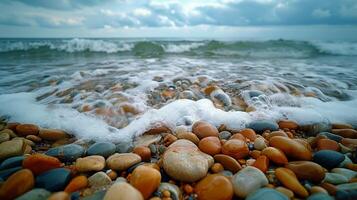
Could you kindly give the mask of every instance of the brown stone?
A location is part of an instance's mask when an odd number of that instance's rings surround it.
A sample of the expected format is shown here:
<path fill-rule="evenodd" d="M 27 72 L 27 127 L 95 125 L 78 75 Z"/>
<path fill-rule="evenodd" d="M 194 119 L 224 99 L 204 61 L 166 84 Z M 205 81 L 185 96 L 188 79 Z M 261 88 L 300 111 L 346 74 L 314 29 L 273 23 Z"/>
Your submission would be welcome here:
<path fill-rule="evenodd" d="M 260 153 L 263 155 L 267 156 L 269 159 L 270 160 L 276 164 L 280 165 L 284 165 L 288 163 L 288 160 L 285 155 L 282 151 L 274 147 L 267 147 Z"/>
<path fill-rule="evenodd" d="M 143 162 L 144 161 L 150 161 L 151 157 L 151 153 L 150 148 L 142 146 L 138 146 L 140 147 L 136 147 L 133 149 L 133 153 L 134 153 L 140 156 Z"/>
<path fill-rule="evenodd" d="M 44 154 L 32 154 L 24 159 L 23 164 L 22 162 L 23 168 L 31 169 L 30 170 L 36 175 L 38 175 L 46 171 L 57 168 L 60 168 L 62 164 L 59 160 L 59 159 L 54 157 L 48 156 Z"/>
<path fill-rule="evenodd" d="M 278 122 L 279 128 L 282 129 L 289 129 L 294 130 L 298 129 L 299 126 L 298 125 L 296 122 L 289 120 L 282 120 Z"/>
<path fill-rule="evenodd" d="M 140 191 L 144 198 L 145 199 L 149 198 L 152 194 L 155 190 L 156 191 L 160 184 L 161 180 L 161 175 L 159 171 L 154 169 L 150 167 L 145 166 L 140 166 L 136 167 L 132 174 L 130 180 L 130 184 Z"/>
<path fill-rule="evenodd" d="M 81 158 L 77 158 L 75 166 L 77 171 L 82 172 L 87 172 L 100 171 L 104 169 L 105 165 L 105 158 L 102 156 L 97 155 L 94 155 L 85 157 Z"/>
<path fill-rule="evenodd" d="M 294 162 L 289 162 L 285 167 L 293 171 L 299 179 L 304 180 L 308 180 L 319 183 L 320 182 L 325 178 L 325 171 L 319 164 L 309 161 L 292 161 Z"/>
<path fill-rule="evenodd" d="M 233 158 L 227 155 L 221 154 L 216 154 L 214 157 L 215 161 L 222 164 L 224 168 L 225 169 L 231 171 L 232 173 L 236 173 L 237 172 L 242 168 L 240 164 Z"/>
<path fill-rule="evenodd" d="M 132 166 L 133 165 L 138 163 L 141 161 L 141 157 L 136 154 L 132 153 L 124 153 L 118 154 L 120 153 L 116 153 L 107 158 L 106 162 L 108 167 L 113 170 L 117 170 L 120 171 L 125 170 Z"/>
<path fill-rule="evenodd" d="M 218 133 L 218 129 L 214 126 L 206 122 L 202 121 L 197 121 L 199 122 L 194 123 L 192 127 L 192 132 L 197 135 L 198 138 L 201 139 L 205 137 L 213 136 L 218 137 L 219 131 Z"/>
<path fill-rule="evenodd" d="M 257 137 L 257 136 L 254 130 L 249 128 L 248 128 L 241 130 L 239 133 L 241 134 L 248 139 L 253 142 Z"/>
<path fill-rule="evenodd" d="M 35 135 L 27 135 L 26 138 L 27 139 L 37 143 L 40 142 L 41 142 L 42 138 L 39 137 Z"/>
<path fill-rule="evenodd" d="M 87 187 L 88 185 L 88 180 L 86 176 L 81 175 L 79 176 L 78 176 L 72 179 L 68 185 L 66 187 L 64 191 L 70 193 L 78 191 L 83 189 Z"/>
<path fill-rule="evenodd" d="M 40 129 L 39 136 L 40 137 L 45 140 L 51 141 L 55 141 L 64 139 L 69 138 L 69 135 L 65 132 L 61 130 L 53 129 Z"/>
<path fill-rule="evenodd" d="M 167 146 L 168 146 L 177 140 L 177 136 L 176 138 L 175 136 L 171 134 L 167 134 L 164 138 L 164 145 Z"/>
<path fill-rule="evenodd" d="M 317 144 L 317 148 L 318 152 L 320 150 L 327 150 L 340 151 L 340 147 L 338 143 L 336 141 L 328 139 L 320 139 L 319 141 L 318 139 L 316 146 Z"/>
<path fill-rule="evenodd" d="M 181 132 L 183 133 L 178 133 L 177 136 L 178 139 L 184 139 L 189 140 L 197 145 L 198 145 L 199 141 L 200 141 L 198 137 L 193 133 L 189 132 Z"/>
<path fill-rule="evenodd" d="M 235 133 L 237 134 L 233 134 L 229 139 L 236 139 L 240 140 L 244 142 L 246 141 L 246 137 L 244 136 L 240 133 Z"/>
<path fill-rule="evenodd" d="M 357 130 L 351 129 L 332 129 L 332 133 L 339 135 L 343 137 L 348 138 L 357 139 Z"/>
<path fill-rule="evenodd" d="M 268 137 L 264 137 L 269 141 L 272 137 L 276 136 L 280 136 L 287 137 L 289 136 L 283 131 L 274 131 L 270 133 L 266 136 Z"/>
<path fill-rule="evenodd" d="M 269 160 L 267 156 L 264 155 L 260 155 L 262 156 L 259 156 L 253 164 L 252 166 L 257 168 L 263 172 L 264 173 L 266 173 L 269 167 Z"/>
<path fill-rule="evenodd" d="M 209 175 L 207 176 L 198 183 L 195 187 L 195 191 L 198 196 L 198 200 L 209 200 L 213 199 L 218 200 L 231 200 L 233 196 L 233 188 L 232 184 L 229 179 L 222 175 L 216 174 L 212 174 L 214 175 Z"/>
<path fill-rule="evenodd" d="M 21 136 L 34 135 L 38 135 L 39 131 L 39 127 L 35 125 L 31 124 L 20 124 L 22 125 L 17 125 L 16 127 L 16 131 L 17 135 Z"/>
<path fill-rule="evenodd" d="M 222 147 L 222 153 L 226 155 L 228 155 L 238 160 L 239 159 L 244 158 L 249 155 L 249 150 L 247 144 L 243 141 L 235 139 L 231 139 L 226 142 L 225 143 Z"/>
<path fill-rule="evenodd" d="M 35 182 L 33 174 L 29 169 L 23 169 L 19 171 L 18 171 L 10 176 L 2 185 L 0 189 L 0 199 L 3 200 L 11 200 L 25 193 L 33 188 L 35 184 Z"/>
<path fill-rule="evenodd" d="M 311 160 L 312 158 L 312 154 L 309 150 L 308 148 L 307 148 L 302 144 L 287 137 L 279 136 L 275 136 L 270 139 L 269 144 L 271 146 L 279 149 L 284 152 L 285 155 L 292 158 L 299 160 Z"/>
<path fill-rule="evenodd" d="M 201 151 L 205 153 L 213 156 L 220 153 L 221 151 L 221 145 L 220 141 L 217 137 L 209 136 L 211 137 L 206 137 L 204 138 L 200 141 L 198 146 Z"/>
<path fill-rule="evenodd" d="M 301 185 L 293 171 L 292 171 L 289 169 L 280 167 L 275 170 L 275 175 L 278 180 L 286 187 L 291 190 L 296 194 L 304 198 L 305 198 L 310 195 L 309 194 L 307 190 Z"/>

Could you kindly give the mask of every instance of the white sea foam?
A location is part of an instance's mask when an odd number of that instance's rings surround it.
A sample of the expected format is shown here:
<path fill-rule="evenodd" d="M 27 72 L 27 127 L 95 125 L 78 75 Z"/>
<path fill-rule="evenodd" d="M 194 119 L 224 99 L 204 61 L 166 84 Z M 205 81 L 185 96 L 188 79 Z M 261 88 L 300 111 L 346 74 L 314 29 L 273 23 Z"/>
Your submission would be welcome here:
<path fill-rule="evenodd" d="M 357 43 L 355 42 L 315 42 L 313 43 L 321 52 L 336 55 L 340 55 L 353 56 L 357 55 Z"/>
<path fill-rule="evenodd" d="M 191 50 L 202 46 L 206 44 L 203 42 L 191 42 L 193 43 L 181 44 L 173 44 L 163 45 L 163 47 L 166 52 L 173 53 L 178 53 L 187 52 Z"/>

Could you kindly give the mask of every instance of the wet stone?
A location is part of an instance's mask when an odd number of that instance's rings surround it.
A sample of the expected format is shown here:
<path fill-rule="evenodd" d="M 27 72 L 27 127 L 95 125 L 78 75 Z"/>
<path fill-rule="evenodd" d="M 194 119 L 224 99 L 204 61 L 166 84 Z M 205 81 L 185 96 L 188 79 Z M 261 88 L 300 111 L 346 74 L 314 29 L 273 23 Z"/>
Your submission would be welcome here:
<path fill-rule="evenodd" d="M 330 169 L 338 166 L 345 158 L 346 157 L 342 154 L 338 152 L 329 150 L 323 150 L 316 152 L 313 156 L 313 161 L 328 169 Z"/>
<path fill-rule="evenodd" d="M 59 191 L 63 190 L 70 180 L 71 179 L 70 174 L 70 170 L 62 168 L 56 168 L 58 169 L 53 169 L 45 172 L 41 174 L 36 177 L 36 187 L 42 188 L 46 188 L 45 189 L 52 192 Z"/>
<path fill-rule="evenodd" d="M 15 167 L 21 166 L 24 159 L 24 156 L 14 156 L 16 157 L 12 157 L 7 159 L 2 162 L 0 166 L 0 170 L 7 169 Z"/>
<path fill-rule="evenodd" d="M 265 130 L 276 131 L 280 128 L 279 127 L 277 123 L 273 121 L 263 120 L 259 120 L 261 121 L 254 121 L 248 124 L 247 127 L 253 129 L 255 132 L 260 133 L 264 132 Z"/>
<path fill-rule="evenodd" d="M 75 144 L 68 144 L 70 145 L 66 145 L 53 148 L 47 151 L 46 154 L 47 155 L 51 156 L 56 157 L 65 162 L 72 162 L 76 160 L 78 158 L 83 156 L 85 151 L 84 148 L 79 145 Z"/>
<path fill-rule="evenodd" d="M 19 167 L 15 167 L 6 169 L 0 171 L 0 178 L 4 180 L 5 180 L 14 173 L 22 169 L 22 168 L 20 165 Z"/>
<path fill-rule="evenodd" d="M 50 192 L 44 189 L 40 188 L 35 188 L 20 196 L 21 197 L 16 198 L 16 200 L 46 200 L 51 194 Z"/>
<path fill-rule="evenodd" d="M 116 150 L 116 146 L 112 143 L 108 142 L 99 142 L 90 146 L 87 150 L 87 155 L 99 155 L 105 157 L 105 158 L 110 156 L 110 155 L 114 154 Z"/>

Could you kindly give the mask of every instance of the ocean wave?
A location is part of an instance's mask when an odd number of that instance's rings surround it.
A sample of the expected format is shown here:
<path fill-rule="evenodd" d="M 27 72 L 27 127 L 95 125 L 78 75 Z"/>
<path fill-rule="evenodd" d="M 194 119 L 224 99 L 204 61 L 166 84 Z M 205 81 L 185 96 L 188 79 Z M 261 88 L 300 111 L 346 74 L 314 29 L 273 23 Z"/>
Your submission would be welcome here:
<path fill-rule="evenodd" d="M 94 53 L 117 54 L 133 55 L 137 56 L 154 57 L 175 54 L 184 54 L 190 56 L 195 56 L 199 55 L 206 56 L 221 56 L 244 57 L 260 57 L 264 58 L 277 57 L 303 58 L 326 55 L 345 56 L 353 56 L 357 55 L 357 43 L 351 42 L 312 42 L 304 41 L 282 40 L 254 41 L 217 41 L 213 40 L 191 41 L 154 41 L 136 40 L 108 39 L 87 39 L 75 38 L 73 39 L 35 39 L 31 40 L 25 39 L 0 40 L 0 55 L 12 53 L 30 54 L 34 53 L 38 54 L 43 53 Z"/>

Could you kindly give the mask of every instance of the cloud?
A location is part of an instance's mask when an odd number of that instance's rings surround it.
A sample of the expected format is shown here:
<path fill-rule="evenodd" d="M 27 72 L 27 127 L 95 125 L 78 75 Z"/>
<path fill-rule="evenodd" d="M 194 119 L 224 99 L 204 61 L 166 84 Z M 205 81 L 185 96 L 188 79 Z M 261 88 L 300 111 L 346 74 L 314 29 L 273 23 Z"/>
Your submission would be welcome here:
<path fill-rule="evenodd" d="M 87 6 L 92 6 L 101 4 L 111 1 L 109 0 L 11 0 L 14 2 L 18 2 L 34 7 L 39 7 L 51 9 L 60 9 L 67 10 L 76 9 Z"/>

